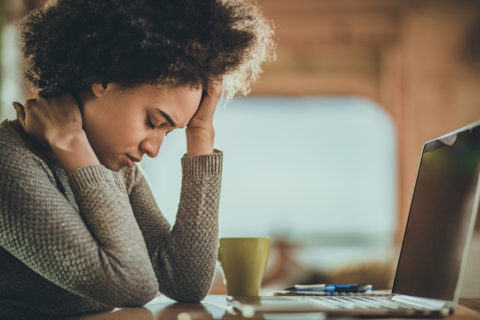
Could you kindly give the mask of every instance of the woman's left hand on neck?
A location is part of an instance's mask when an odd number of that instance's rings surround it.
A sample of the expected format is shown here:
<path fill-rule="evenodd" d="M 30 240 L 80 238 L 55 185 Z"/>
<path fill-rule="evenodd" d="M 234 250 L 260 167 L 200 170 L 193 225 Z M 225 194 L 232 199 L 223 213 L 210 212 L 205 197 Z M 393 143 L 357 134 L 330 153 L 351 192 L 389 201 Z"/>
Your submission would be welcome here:
<path fill-rule="evenodd" d="M 77 168 L 91 164 L 99 164 L 99 161 L 89 143 L 85 132 L 82 127 L 82 116 L 77 102 L 73 96 L 69 94 L 66 94 L 48 99 L 38 97 L 26 100 L 25 106 L 15 101 L 13 104 L 17 112 L 17 119 L 24 132 L 31 138 L 40 144 L 49 148 L 61 163 L 67 173 L 72 171 Z"/>

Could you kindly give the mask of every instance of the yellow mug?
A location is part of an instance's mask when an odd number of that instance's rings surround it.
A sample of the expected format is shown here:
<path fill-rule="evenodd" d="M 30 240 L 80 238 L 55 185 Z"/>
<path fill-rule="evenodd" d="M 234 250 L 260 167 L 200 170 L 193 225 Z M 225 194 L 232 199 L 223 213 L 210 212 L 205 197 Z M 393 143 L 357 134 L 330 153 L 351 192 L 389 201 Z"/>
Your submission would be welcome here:
<path fill-rule="evenodd" d="M 220 238 L 220 244 L 219 248 L 218 259 L 221 265 L 227 290 L 227 294 L 231 296 L 258 296 L 264 272 L 267 264 L 269 252 L 270 242 L 269 238 L 255 238 Z"/>

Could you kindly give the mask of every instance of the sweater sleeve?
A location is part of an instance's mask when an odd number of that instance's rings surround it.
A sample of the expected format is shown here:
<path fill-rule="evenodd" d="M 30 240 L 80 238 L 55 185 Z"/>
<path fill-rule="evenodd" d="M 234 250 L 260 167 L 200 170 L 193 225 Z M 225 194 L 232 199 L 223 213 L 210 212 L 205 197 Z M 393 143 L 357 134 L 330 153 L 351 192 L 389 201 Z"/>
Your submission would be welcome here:
<path fill-rule="evenodd" d="M 19 159 L 2 157 L 0 177 L 1 192 L 0 199 L 0 245 L 34 271 L 60 287 L 78 295 L 112 306 L 141 306 L 153 298 L 158 288 L 155 276 L 141 232 L 135 220 L 125 187 L 118 174 L 100 165 L 91 165 L 74 170 L 69 177 L 79 210 L 68 201 L 51 180 L 39 161 L 25 155 L 17 155 Z"/>
<path fill-rule="evenodd" d="M 130 200 L 138 223 L 146 241 L 158 281 L 160 292 L 175 300 L 185 302 L 196 302 L 202 300 L 209 291 L 214 276 L 218 247 L 218 210 L 220 194 L 222 162 L 223 154 L 216 149 L 212 155 L 192 156 L 183 156 L 182 161 L 182 168 L 183 174 L 181 196 L 175 223 L 172 229 L 159 210 L 147 182 L 141 172 L 137 168 L 137 175 L 130 196 Z"/>

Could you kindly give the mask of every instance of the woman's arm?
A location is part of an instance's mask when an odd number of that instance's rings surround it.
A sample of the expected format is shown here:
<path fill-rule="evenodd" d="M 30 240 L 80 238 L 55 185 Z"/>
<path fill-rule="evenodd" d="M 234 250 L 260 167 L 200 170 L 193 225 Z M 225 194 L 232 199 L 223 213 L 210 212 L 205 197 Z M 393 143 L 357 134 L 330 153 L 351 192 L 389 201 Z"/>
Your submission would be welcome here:
<path fill-rule="evenodd" d="M 200 156 L 185 156 L 182 160 L 183 179 L 181 196 L 175 224 L 171 230 L 167 221 L 159 211 L 147 182 L 138 168 L 134 169 L 136 173 L 135 182 L 130 195 L 131 204 L 136 218 L 145 239 L 158 281 L 160 291 L 171 298 L 180 301 L 201 301 L 209 291 L 214 274 L 218 247 L 218 209 L 220 194 L 222 163 L 222 152 L 215 150 L 213 154 Z"/>
<path fill-rule="evenodd" d="M 157 291 L 157 283 L 142 236 L 134 217 L 124 185 L 118 174 L 100 165 L 87 166 L 73 171 L 69 176 L 70 183 L 78 205 L 78 209 L 66 199 L 58 189 L 42 162 L 24 149 L 16 148 L 4 143 L 0 143 L 0 184 L 2 191 L 0 195 L 0 245 L 34 271 L 55 284 L 75 294 L 92 299 L 110 306 L 141 306 L 154 297 Z"/>
<path fill-rule="evenodd" d="M 133 209 L 147 243 L 159 284 L 160 291 L 172 298 L 179 301 L 196 302 L 202 300 L 209 291 L 214 274 L 217 257 L 218 237 L 218 211 L 220 192 L 222 161 L 222 153 L 213 149 L 214 138 L 213 117 L 217 104 L 222 92 L 221 78 L 219 82 L 211 83 L 205 91 L 201 102 L 196 112 L 186 127 L 187 147 L 187 154 L 182 159 L 183 180 L 180 201 L 175 224 L 171 231 L 168 223 L 159 212 L 145 178 L 140 174 L 130 196 Z"/>

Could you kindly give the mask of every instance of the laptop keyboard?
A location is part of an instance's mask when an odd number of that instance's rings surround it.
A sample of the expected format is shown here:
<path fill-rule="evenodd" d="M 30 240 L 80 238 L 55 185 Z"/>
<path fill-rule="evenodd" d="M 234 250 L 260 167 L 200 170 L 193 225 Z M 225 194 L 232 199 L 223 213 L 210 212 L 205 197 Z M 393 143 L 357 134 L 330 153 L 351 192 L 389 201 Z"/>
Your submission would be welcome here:
<path fill-rule="evenodd" d="M 423 310 L 413 306 L 398 302 L 392 300 L 384 297 L 366 297 L 332 296 L 323 296 L 319 297 L 305 297 L 319 304 L 323 307 L 331 309 L 378 309 L 401 310 Z"/>

